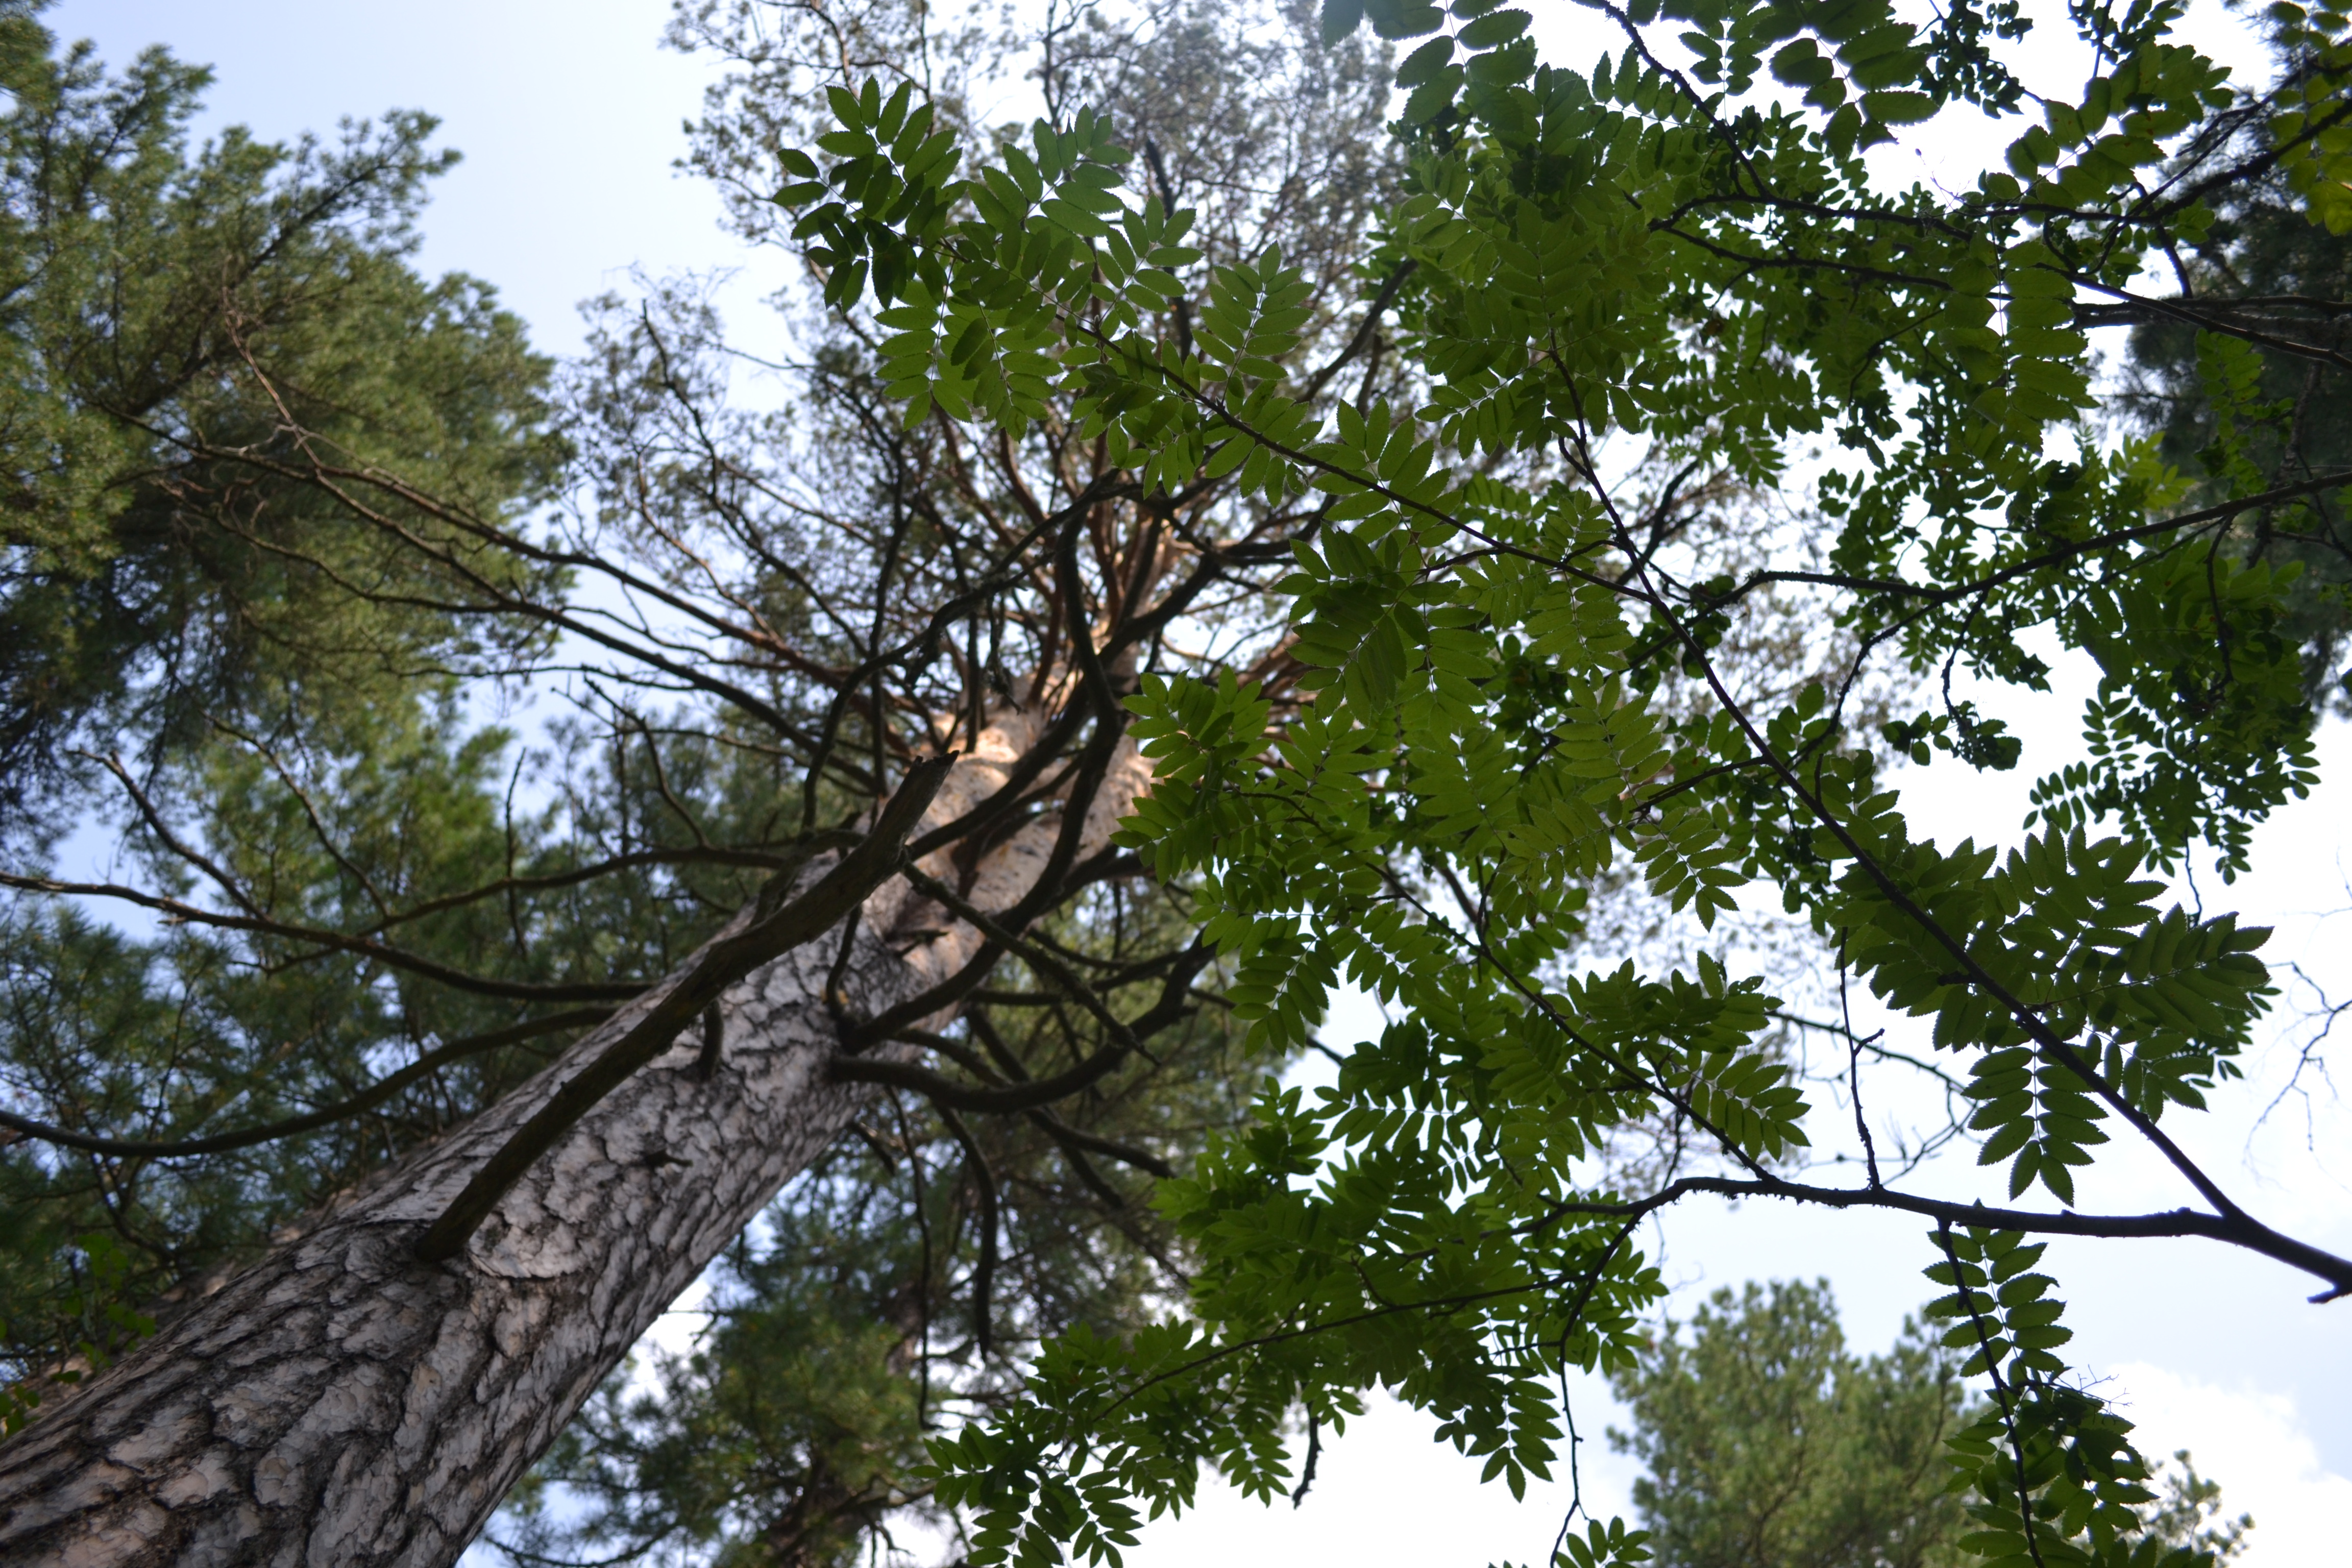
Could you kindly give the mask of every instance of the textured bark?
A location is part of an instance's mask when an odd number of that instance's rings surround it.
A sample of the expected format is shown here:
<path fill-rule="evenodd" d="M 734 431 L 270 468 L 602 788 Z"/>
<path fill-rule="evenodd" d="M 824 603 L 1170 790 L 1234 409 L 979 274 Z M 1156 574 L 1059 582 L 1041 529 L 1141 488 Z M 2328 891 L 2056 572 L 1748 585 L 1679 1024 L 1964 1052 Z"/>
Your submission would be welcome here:
<path fill-rule="evenodd" d="M 0 1559 L 13 1565 L 446 1564 L 455 1561 L 506 1493 L 641 1334 L 789 1179 L 842 1133 L 870 1089 L 827 1079 L 836 1026 L 822 994 L 840 945 L 837 932 L 759 969 L 723 996 L 724 1055 L 707 1082 L 697 1074 L 698 1029 L 593 1108 L 500 1202 L 458 1258 L 421 1264 L 414 1246 L 482 1161 L 562 1083 L 652 1005 L 659 987 L 579 1042 L 559 1062 L 450 1138 L 396 1164 L 336 1213 L 236 1279 L 0 1449 Z M 869 1017 L 959 968 L 979 946 L 978 934 L 916 900 L 896 878 L 867 900 L 842 985 L 849 1013 Z M 992 793 L 1041 729 L 1035 715 L 1003 715 L 943 784 L 928 820 L 949 823 Z M 967 895 L 984 910 L 1006 909 L 1031 887 L 1061 825 L 1047 812 L 986 857 Z M 1087 815 L 1086 843 L 1098 846 L 1149 777 L 1127 743 Z"/>

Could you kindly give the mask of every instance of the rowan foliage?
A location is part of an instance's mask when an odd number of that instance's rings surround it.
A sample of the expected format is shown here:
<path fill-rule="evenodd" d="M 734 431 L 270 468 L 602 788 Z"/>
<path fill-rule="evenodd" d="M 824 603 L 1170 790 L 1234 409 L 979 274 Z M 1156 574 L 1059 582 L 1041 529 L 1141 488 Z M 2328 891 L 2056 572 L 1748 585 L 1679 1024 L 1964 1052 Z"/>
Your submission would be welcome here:
<path fill-rule="evenodd" d="M 838 127 L 786 153 L 782 190 L 838 305 L 874 299 L 901 417 L 1031 428 L 1065 395 L 1081 431 L 1146 489 L 1175 497 L 1217 475 L 1276 507 L 1319 496 L 1284 590 L 1310 706 L 1280 712 L 1245 682 L 1150 679 L 1128 701 L 1166 781 L 1122 836 L 1163 879 L 1185 879 L 1264 1035 L 1297 1038 L 1341 976 L 1376 994 L 1395 1020 L 1315 1093 L 1267 1090 L 1254 1131 L 1219 1142 L 1159 1202 L 1202 1253 L 1186 1314 L 1120 1342 L 1072 1334 L 1043 1352 L 1024 1402 L 934 1447 L 940 1498 L 971 1513 L 976 1562 L 1116 1561 L 1142 1516 L 1188 1505 L 1203 1462 L 1263 1498 L 1289 1485 L 1288 1424 L 1339 1427 L 1376 1384 L 1439 1416 L 1442 1434 L 1517 1491 L 1556 1462 L 1559 1373 L 1629 1369 L 1660 1280 L 1632 1240 L 1642 1217 L 1693 1190 L 1906 1209 L 1936 1222 L 1926 1253 L 1957 1291 L 1937 1309 L 1991 1404 L 1953 1449 L 1983 1526 L 1963 1546 L 1998 1564 L 2154 1562 L 2127 1426 L 2068 1376 L 2055 1286 L 2030 1269 L 2031 1231 L 2204 1235 L 2298 1264 L 2342 1294 L 2352 1267 L 2261 1226 L 2179 1151 L 2165 1129 L 2235 1068 L 2271 992 L 2260 931 L 2174 903 L 2165 878 L 2194 853 L 2242 872 L 2254 824 L 2316 782 L 2292 576 L 2231 542 L 2232 521 L 2342 488 L 2341 473 L 2284 489 L 2245 468 L 2199 498 L 2148 439 L 2099 440 L 2089 351 L 2102 300 L 2151 310 L 2147 271 L 2211 231 L 2219 205 L 2275 171 L 2312 224 L 2352 223 L 2352 47 L 2338 13 L 2278 6 L 2276 77 L 2240 85 L 2178 34 L 2178 5 L 2084 4 L 2070 12 L 2090 73 L 2076 99 L 2029 100 L 2003 54 L 2025 30 L 2013 7 L 1962 5 L 1924 26 L 1882 4 L 1602 3 L 1624 46 L 1585 71 L 1541 58 L 1518 10 L 1332 0 L 1324 36 L 1397 38 L 1405 180 L 1360 252 L 1361 289 L 1395 317 L 1412 395 L 1322 404 L 1297 359 L 1301 276 L 1276 246 L 1202 269 L 1187 212 L 1154 193 L 1103 116 L 1078 105 L 993 148 L 963 148 L 908 84 L 834 94 Z M 1758 899 L 1779 904 L 1966 1085 L 1982 1163 L 2008 1165 L 2010 1208 L 1895 1190 L 1869 1154 L 1865 1184 L 1821 1188 L 1782 1174 L 1810 1104 L 1765 1037 L 1780 1003 L 1728 947 L 1668 971 L 1595 963 L 1580 947 L 1592 877 L 1614 867 L 1705 926 Z M 2047 685 L 2024 634 L 2044 627 L 2098 663 L 2086 763 L 2042 777 L 2015 843 L 1947 846 L 1912 819 L 1847 710 L 1852 671 L 1759 700 L 1717 653 L 1750 595 L 1793 584 L 1818 590 L 1841 629 L 1924 678 L 1965 664 L 1990 693 Z M 1810 480 L 1831 539 L 1824 558 L 1703 576 L 1661 552 L 1658 524 L 1601 454 L 1606 441 L 1763 490 Z M 1979 116 L 2007 143 L 2000 163 L 1958 191 L 1887 180 L 1866 154 L 1934 115 Z M 2153 1142 L 2207 1206 L 2163 1216 L 2078 1214 L 2075 1175 L 2119 1136 Z M 2026 762 L 2017 736 L 1946 686 L 1946 705 L 1885 734 L 1917 763 L 2008 770 Z M 1588 1159 L 1632 1121 L 1670 1118 L 1725 1172 L 1646 1187 Z M 2225 396 L 2252 330 L 2216 309 L 2205 384 Z M 1564 1561 L 1640 1561 L 1639 1538 L 1598 1527 Z"/>

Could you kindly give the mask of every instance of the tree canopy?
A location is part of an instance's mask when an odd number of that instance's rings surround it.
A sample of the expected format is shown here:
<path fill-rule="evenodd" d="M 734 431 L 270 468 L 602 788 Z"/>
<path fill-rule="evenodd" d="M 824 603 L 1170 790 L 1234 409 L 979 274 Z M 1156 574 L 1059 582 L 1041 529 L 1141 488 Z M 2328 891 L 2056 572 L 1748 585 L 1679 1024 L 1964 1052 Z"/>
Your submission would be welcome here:
<path fill-rule="evenodd" d="M 265 730 L 273 707 L 362 703 L 335 694 L 387 667 L 461 657 L 482 632 L 416 614 L 381 593 L 372 614 L 328 575 L 398 578 L 401 554 L 339 530 L 329 498 L 271 469 L 292 455 L 298 425 L 362 461 L 397 461 L 415 483 L 492 511 L 545 498 L 557 474 L 560 448 L 548 427 L 548 363 L 484 284 L 457 275 L 430 281 L 406 265 L 428 182 L 455 158 L 431 147 L 432 119 L 414 112 L 349 125 L 337 142 L 271 146 L 236 128 L 199 150 L 187 132 L 209 74 L 152 49 L 111 79 L 85 45 L 58 52 L 33 5 L 0 8 L 9 110 L 0 120 L 0 265 L 6 268 L 0 340 L 0 437 L 7 451 L 6 578 L 0 582 L 0 783 L 14 830 L 53 828 L 61 810 L 41 789 L 82 785 L 69 750 L 101 743 L 147 766 L 206 728 L 205 715 Z"/>
<path fill-rule="evenodd" d="M 2282 171 L 2218 195 L 2213 228 L 2182 258 L 2195 291 L 2229 301 L 2252 352 L 2222 366 L 2210 359 L 2221 351 L 2203 342 L 2195 312 L 2117 303 L 2106 314 L 2136 322 L 2131 340 L 2132 379 L 2126 405 L 2137 418 L 2160 431 L 2163 456 L 2195 481 L 2198 500 L 2218 502 L 2250 481 L 2273 489 L 2311 483 L 2352 465 L 2352 431 L 2344 415 L 2352 395 L 2344 309 L 2352 255 L 2345 235 L 2308 218 L 2293 183 Z M 2295 516 L 2247 513 L 2231 523 L 2234 545 L 2244 556 L 2301 569 L 2285 592 L 2286 634 L 2305 647 L 2306 680 L 2315 702 L 2341 713 L 2351 701 L 2343 650 L 2352 548 L 2337 493 L 2321 488 Z M 2206 389 L 2209 375 L 2228 391 L 2218 398 Z"/>
<path fill-rule="evenodd" d="M 2153 1561 L 2169 1549 L 2141 1528 L 2148 1473 L 2120 1415 L 2068 1373 L 2063 1303 L 2034 1235 L 2204 1236 L 2307 1270 L 2326 1300 L 2352 1291 L 2352 1265 L 2262 1224 L 2169 1134 L 2230 1078 L 2272 991 L 2258 930 L 2168 896 L 2192 852 L 2243 872 L 2254 823 L 2317 783 L 2294 565 L 2247 544 L 2246 518 L 2296 533 L 2347 479 L 2209 463 L 2202 496 L 2150 438 L 2096 439 L 2089 331 L 2188 297 L 2216 418 L 2258 395 L 2259 345 L 2326 356 L 2170 263 L 2264 180 L 2331 233 L 2352 227 L 2344 17 L 2273 6 L 2274 79 L 2239 85 L 2177 34 L 2178 6 L 2074 6 L 2086 79 L 2075 96 L 2030 95 L 2006 61 L 2025 26 L 2013 8 L 1958 6 L 1920 26 L 1879 5 L 1601 4 L 1624 45 L 1586 72 L 1538 58 L 1524 11 L 1340 1 L 1324 8 L 1325 36 L 1415 39 L 1398 71 L 1409 172 L 1359 263 L 1364 291 L 1396 310 L 1411 395 L 1319 406 L 1323 373 L 1297 353 L 1307 281 L 1275 247 L 1187 284 L 1189 216 L 1158 198 L 1108 121 L 1081 107 L 971 166 L 907 84 L 833 93 L 839 126 L 781 162 L 835 306 L 873 310 L 903 420 L 1034 427 L 1056 394 L 1145 494 L 1227 474 L 1267 508 L 1314 507 L 1285 587 L 1311 704 L 1281 710 L 1249 681 L 1150 677 L 1129 704 L 1157 773 L 1125 837 L 1163 879 L 1193 881 L 1205 934 L 1236 963 L 1235 1011 L 1274 1039 L 1303 1039 L 1341 974 L 1380 995 L 1396 1019 L 1319 1093 L 1270 1092 L 1250 1133 L 1217 1143 L 1160 1201 L 1204 1256 L 1184 1316 L 1121 1342 L 1074 1334 L 1048 1347 L 1022 1405 L 934 1447 L 945 1497 L 976 1512 L 980 1560 L 1109 1559 L 1141 1516 L 1188 1502 L 1203 1461 L 1261 1496 L 1287 1489 L 1286 1425 L 1333 1426 L 1385 1384 L 1516 1489 L 1555 1460 L 1560 1372 L 1626 1367 L 1661 1281 L 1632 1241 L 1645 1215 L 1698 1192 L 1916 1214 L 1940 1331 L 1990 1397 L 1961 1433 L 1977 1554 L 2002 1563 Z M 1737 950 L 1704 951 L 1674 971 L 1590 962 L 1580 942 L 1591 885 L 1618 868 L 1701 923 L 1765 897 L 1809 930 L 1832 973 L 1919 1022 L 1916 1050 L 1961 1084 L 1982 1163 L 2007 1168 L 2002 1202 L 1888 1179 L 1861 1117 L 1858 1184 L 1805 1180 L 1807 1096 L 1766 1036 L 1783 1002 Z M 1784 699 L 1741 690 L 1716 653 L 1752 597 L 1772 585 L 1805 589 L 1867 655 L 2032 692 L 2050 673 L 2020 639 L 2042 626 L 2097 661 L 2087 761 L 2045 773 L 2013 843 L 1944 845 L 1907 816 L 1837 671 Z M 1816 439 L 1835 443 L 1808 479 L 1829 542 L 1817 562 L 1790 539 L 1753 570 L 1716 572 L 1681 536 L 1694 476 L 1784 488 Z M 2000 163 L 1958 191 L 1889 180 L 1869 153 L 1938 112 L 2012 118 Z M 2024 763 L 2020 737 L 1948 689 L 1942 709 L 1887 726 L 1883 741 L 1917 763 L 2008 770 Z M 2078 1210 L 2075 1175 L 2116 1137 L 2151 1145 L 2199 1205 L 2141 1215 Z M 1689 1173 L 1637 1184 L 1591 1155 L 1651 1117 L 1683 1131 Z M 1639 1536 L 1599 1522 L 1561 1547 L 1577 1564 L 1641 1557 Z M 1898 1063 L 1854 1038 L 1854 1097 Z"/>

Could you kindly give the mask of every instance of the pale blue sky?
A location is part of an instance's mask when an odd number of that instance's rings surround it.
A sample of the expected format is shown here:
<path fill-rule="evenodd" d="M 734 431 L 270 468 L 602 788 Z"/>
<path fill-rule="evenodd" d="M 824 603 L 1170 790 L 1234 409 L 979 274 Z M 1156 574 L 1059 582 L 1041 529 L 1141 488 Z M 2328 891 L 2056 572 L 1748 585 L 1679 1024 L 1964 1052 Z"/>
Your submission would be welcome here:
<path fill-rule="evenodd" d="M 626 283 L 630 267 L 709 268 L 743 264 L 743 248 L 719 230 L 718 200 L 700 183 L 670 169 L 685 147 L 680 123 L 698 110 L 709 67 L 659 47 L 667 0 L 407 0 L 395 5 L 293 0 L 67 0 L 46 18 L 62 37 L 91 37 L 114 63 L 152 42 L 217 70 L 205 127 L 240 121 L 268 139 L 292 140 L 306 131 L 330 133 L 342 117 L 377 117 L 388 109 L 424 109 L 442 119 L 441 143 L 461 150 L 466 161 L 441 181 L 424 228 L 423 265 L 430 271 L 462 269 L 493 282 L 549 350 L 577 347 L 577 301 Z"/>

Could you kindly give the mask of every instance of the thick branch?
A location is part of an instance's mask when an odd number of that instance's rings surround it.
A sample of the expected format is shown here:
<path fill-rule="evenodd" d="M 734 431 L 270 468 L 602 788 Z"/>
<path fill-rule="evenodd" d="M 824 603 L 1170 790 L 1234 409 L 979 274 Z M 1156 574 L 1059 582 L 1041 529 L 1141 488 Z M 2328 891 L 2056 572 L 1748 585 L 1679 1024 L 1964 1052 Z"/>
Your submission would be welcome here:
<path fill-rule="evenodd" d="M 1769 1176 L 1752 1179 L 1696 1176 L 1684 1178 L 1646 1197 L 1621 1202 L 1569 1203 L 1556 1205 L 1534 1229 L 1573 1215 L 1639 1216 L 1697 1193 L 1730 1197 L 1767 1197 L 1840 1208 L 1884 1208 L 1951 1224 L 2029 1233 L 2111 1238 L 2205 1237 L 2244 1248 L 2329 1281 L 2331 1289 L 2310 1299 L 2320 1303 L 2352 1293 L 2352 1262 L 2283 1236 L 2242 1215 L 2212 1215 L 2188 1208 L 2150 1213 L 2109 1215 L 2021 1210 L 1919 1196 L 1885 1188 L 1833 1188 L 1794 1183 Z"/>

